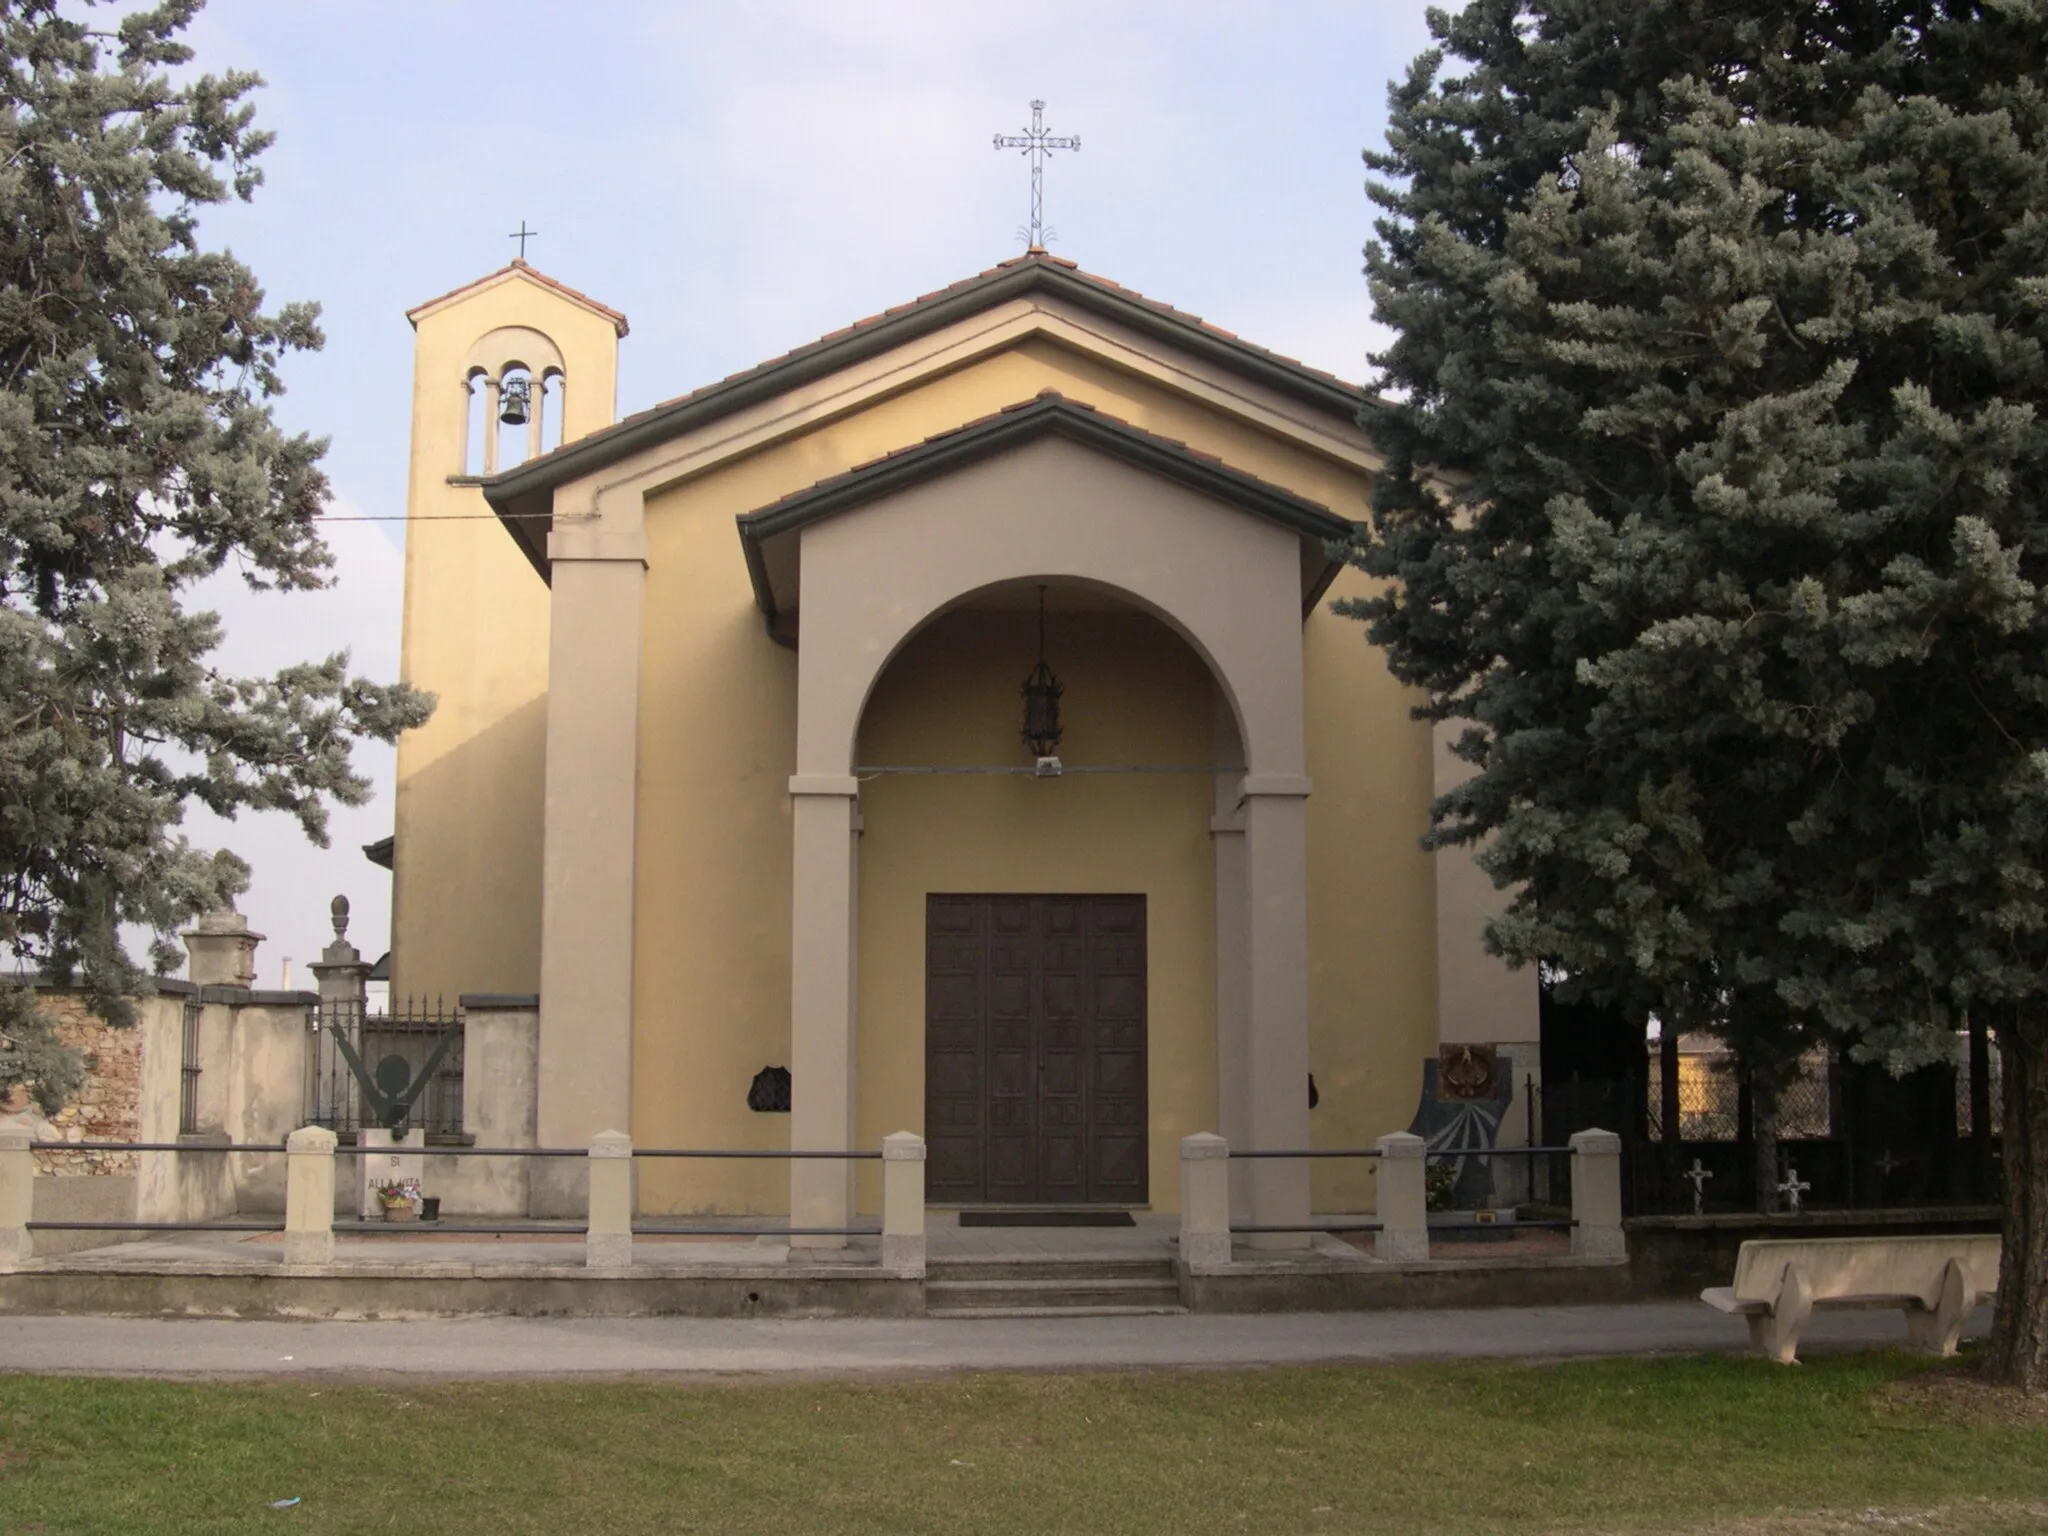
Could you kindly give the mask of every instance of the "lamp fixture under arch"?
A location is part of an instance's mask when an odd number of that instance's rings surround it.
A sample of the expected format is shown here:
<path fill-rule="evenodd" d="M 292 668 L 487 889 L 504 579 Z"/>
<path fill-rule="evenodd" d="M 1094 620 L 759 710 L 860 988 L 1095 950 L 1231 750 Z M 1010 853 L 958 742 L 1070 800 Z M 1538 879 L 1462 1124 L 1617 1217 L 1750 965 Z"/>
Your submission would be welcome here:
<path fill-rule="evenodd" d="M 1045 636 L 1046 584 L 1039 584 L 1039 642 L 1037 663 L 1022 683 L 1020 691 L 1024 709 L 1020 738 L 1034 757 L 1041 761 L 1055 758 L 1063 734 L 1060 717 L 1060 701 L 1064 690 L 1045 658 Z"/>

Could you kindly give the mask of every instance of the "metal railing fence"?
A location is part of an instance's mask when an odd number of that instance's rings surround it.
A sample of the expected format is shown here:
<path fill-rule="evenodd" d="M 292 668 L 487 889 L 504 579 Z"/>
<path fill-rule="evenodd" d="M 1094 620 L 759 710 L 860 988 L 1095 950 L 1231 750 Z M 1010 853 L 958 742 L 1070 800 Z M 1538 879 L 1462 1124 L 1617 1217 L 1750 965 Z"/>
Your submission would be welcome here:
<path fill-rule="evenodd" d="M 371 1220 L 334 1219 L 330 1229 L 338 1233 L 375 1233 L 394 1237 L 471 1234 L 496 1236 L 581 1234 L 587 1229 L 584 1220 L 535 1218 L 481 1221 L 457 1218 L 430 1222 L 389 1223 Z M 192 1232 L 276 1233 L 285 1230 L 285 1214 L 176 1221 L 29 1220 L 27 1231 Z M 843 1227 L 745 1226 L 635 1221 L 630 1229 L 635 1236 L 731 1236 L 737 1238 L 796 1236 L 879 1236 L 882 1227 L 869 1224 Z M 286 1143 L 57 1141 L 30 1141 L 29 1151 L 107 1151 L 191 1154 L 288 1154 Z M 881 1150 L 635 1148 L 629 1154 L 634 1159 L 689 1159 L 882 1161 Z M 451 1145 L 416 1149 L 418 1156 L 589 1160 L 590 1148 L 536 1147 L 486 1147 Z M 337 1145 L 336 1160 L 389 1155 L 393 1148 Z"/>
<path fill-rule="evenodd" d="M 1306 1224 L 1230 1223 L 1229 1232 L 1233 1235 L 1283 1234 L 1303 1232 L 1324 1232 L 1334 1235 L 1352 1232 L 1380 1232 L 1385 1224 L 1377 1220 L 1369 1221 L 1311 1220 Z M 1244 1149 L 1232 1147 L 1227 1154 L 1230 1161 L 1273 1159 L 1337 1159 L 1356 1160 L 1379 1159 L 1384 1155 L 1379 1148 Z"/>

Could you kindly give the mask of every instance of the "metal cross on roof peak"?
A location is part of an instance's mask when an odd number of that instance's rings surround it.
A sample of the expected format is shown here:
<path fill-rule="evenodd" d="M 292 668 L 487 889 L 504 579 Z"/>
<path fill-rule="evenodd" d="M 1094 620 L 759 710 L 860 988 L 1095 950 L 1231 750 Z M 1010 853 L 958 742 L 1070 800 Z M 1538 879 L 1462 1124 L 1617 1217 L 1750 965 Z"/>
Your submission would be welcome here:
<path fill-rule="evenodd" d="M 1080 150 L 1080 136 L 1054 136 L 1047 133 L 1043 123 L 1044 100 L 1032 100 L 1030 104 L 1032 116 L 1028 129 L 1020 135 L 995 134 L 993 143 L 996 149 L 1017 148 L 1031 161 L 1031 208 L 1029 226 L 1018 232 L 1027 239 L 1030 250 L 1042 250 L 1054 233 L 1045 227 L 1043 217 L 1042 176 L 1045 157 L 1053 150 L 1062 149 Z"/>
<path fill-rule="evenodd" d="M 521 228 L 506 237 L 519 240 L 519 251 L 517 259 L 523 262 L 526 254 L 526 241 L 530 238 L 537 236 L 539 232 L 528 228 L 522 217 Z"/>

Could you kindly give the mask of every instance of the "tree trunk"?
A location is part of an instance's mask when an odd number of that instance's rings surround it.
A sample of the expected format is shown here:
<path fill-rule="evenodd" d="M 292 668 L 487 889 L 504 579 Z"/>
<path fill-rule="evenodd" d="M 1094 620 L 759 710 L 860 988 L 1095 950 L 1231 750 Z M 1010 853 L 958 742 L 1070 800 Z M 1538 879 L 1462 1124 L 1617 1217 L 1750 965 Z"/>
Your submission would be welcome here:
<path fill-rule="evenodd" d="M 1779 1186 L 1778 1096 L 1759 1076 L 1754 1078 L 1753 1143 L 1758 1212 L 1766 1216 L 1778 1213 L 1782 1204 Z"/>
<path fill-rule="evenodd" d="M 2033 1394 L 2048 1393 L 2048 1011 L 2021 1006 L 1999 1028 L 2002 1080 L 2004 1195 L 2002 1259 L 1988 1368 L 1991 1377 Z"/>

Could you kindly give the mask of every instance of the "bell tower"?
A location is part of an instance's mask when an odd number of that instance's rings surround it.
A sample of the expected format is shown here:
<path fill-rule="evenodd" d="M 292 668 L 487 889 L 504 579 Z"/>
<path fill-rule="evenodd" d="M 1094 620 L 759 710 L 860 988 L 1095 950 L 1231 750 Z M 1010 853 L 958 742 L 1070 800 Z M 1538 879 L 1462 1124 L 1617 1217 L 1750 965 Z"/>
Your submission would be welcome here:
<path fill-rule="evenodd" d="M 618 342 L 627 332 L 626 317 L 516 259 L 500 270 L 408 311 L 415 341 L 401 671 L 406 680 L 438 696 L 429 724 L 400 737 L 393 856 L 393 997 L 538 992 L 541 856 L 550 608 L 547 585 L 480 493 L 484 480 L 614 422 Z"/>

